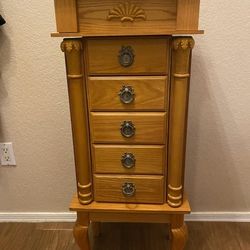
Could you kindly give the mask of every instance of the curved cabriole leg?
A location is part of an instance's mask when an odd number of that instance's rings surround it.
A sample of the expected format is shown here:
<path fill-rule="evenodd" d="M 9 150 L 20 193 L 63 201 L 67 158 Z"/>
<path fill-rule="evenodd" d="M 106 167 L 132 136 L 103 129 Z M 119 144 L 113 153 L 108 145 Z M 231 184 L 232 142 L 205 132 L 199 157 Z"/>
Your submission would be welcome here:
<path fill-rule="evenodd" d="M 77 243 L 81 250 L 90 250 L 88 234 L 88 227 L 81 226 L 80 224 L 76 223 L 73 231 L 74 237 Z"/>
<path fill-rule="evenodd" d="M 188 239 L 188 232 L 187 227 L 184 221 L 184 215 L 172 215 L 171 218 L 170 230 L 171 244 L 171 250 L 183 250 L 185 247 L 186 243 Z"/>
<path fill-rule="evenodd" d="M 188 233 L 186 224 L 185 223 L 179 228 L 171 229 L 171 250 L 183 250 L 186 244 L 188 237 Z"/>
<path fill-rule="evenodd" d="M 91 249 L 90 246 L 88 230 L 89 230 L 89 223 L 88 214 L 84 214 L 78 213 L 77 216 L 77 220 L 74 227 L 73 232 L 74 238 L 81 250 L 89 250 Z"/>

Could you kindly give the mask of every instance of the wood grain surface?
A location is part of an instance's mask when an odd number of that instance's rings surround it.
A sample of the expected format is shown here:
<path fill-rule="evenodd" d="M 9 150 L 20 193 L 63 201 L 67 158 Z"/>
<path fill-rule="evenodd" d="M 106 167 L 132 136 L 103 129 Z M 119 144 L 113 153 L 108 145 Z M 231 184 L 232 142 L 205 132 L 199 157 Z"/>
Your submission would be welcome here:
<path fill-rule="evenodd" d="M 112 39 L 114 38 L 91 39 L 87 39 L 88 61 L 88 70 L 90 75 L 103 75 L 107 74 L 130 75 L 138 74 L 151 75 L 166 75 L 168 70 L 169 41 L 169 39 L 165 37 L 165 38 L 158 37 L 150 38 L 142 37 L 144 38 L 120 38 Z M 131 46 L 135 55 L 134 62 L 130 67 L 124 67 L 120 65 L 118 56 L 122 46 Z"/>
<path fill-rule="evenodd" d="M 167 30 L 163 31 L 163 30 L 157 34 L 154 33 L 156 32 L 148 32 L 148 35 L 152 36 L 153 35 L 182 35 L 199 34 L 203 34 L 206 32 L 203 30 Z M 51 37 L 84 37 L 82 36 L 89 37 L 93 37 L 93 34 L 86 34 L 79 32 L 75 33 L 61 32 L 62 33 L 56 32 L 52 32 L 51 35 Z M 117 36 L 117 35 L 114 30 L 113 33 L 110 34 L 111 37 Z M 102 37 L 104 35 L 102 34 L 97 34 L 94 36 L 98 37 Z M 127 36 L 131 36 L 133 32 L 129 32 L 125 35 Z M 146 35 L 144 34 L 136 34 L 139 36 Z M 124 34 L 123 36 L 125 36 Z"/>
<path fill-rule="evenodd" d="M 110 35 L 115 31 L 117 35 L 121 35 L 129 32 L 135 35 L 139 34 L 147 34 L 151 32 L 155 34 L 167 29 L 171 30 L 175 29 L 176 25 L 176 0 L 134 0 L 128 1 L 133 4 L 134 4 L 138 7 L 145 12 L 145 19 L 136 19 L 136 18 L 132 21 L 121 22 L 120 18 L 109 20 L 107 19 L 109 12 L 122 3 L 128 2 L 124 0 L 119 1 L 115 0 L 78 0 L 78 8 L 79 28 L 81 32 L 85 33 L 96 34 L 102 34 L 106 36 Z"/>
<path fill-rule="evenodd" d="M 80 204 L 78 199 L 76 195 L 75 195 L 72 200 L 70 206 L 70 210 L 73 211 L 79 211 L 95 213 L 94 212 L 100 213 L 98 212 L 125 213 L 129 213 L 150 214 L 154 213 L 155 214 L 173 214 L 177 215 L 182 214 L 189 214 L 191 210 L 190 207 L 188 200 L 186 196 L 184 196 L 183 205 L 177 208 L 174 208 L 170 206 L 166 203 L 162 204 L 141 204 L 129 203 L 131 204 L 125 203 L 109 203 L 97 202 L 93 201 L 93 202 L 87 205 L 84 205 Z"/>
<path fill-rule="evenodd" d="M 129 223 L 127 222 L 136 223 L 146 223 L 144 222 L 151 223 L 170 223 L 171 219 L 170 220 L 171 216 L 166 214 L 160 214 L 162 215 L 151 213 L 152 214 L 124 213 L 115 213 L 111 212 L 113 213 L 91 213 L 89 214 L 90 218 L 91 221 L 98 222 L 124 222 Z"/>
<path fill-rule="evenodd" d="M 162 111 L 166 110 L 166 105 L 168 98 L 168 84 L 166 76 L 150 76 L 146 77 L 140 76 L 142 77 L 90 77 L 87 82 L 88 90 L 89 107 L 91 111 L 158 111 Z M 129 104 L 124 104 L 120 99 L 119 94 L 123 87 L 124 86 L 130 86 L 134 91 L 134 101 Z"/>
<path fill-rule="evenodd" d="M 163 203 L 164 178 L 163 176 L 144 176 L 108 175 L 99 175 L 95 174 L 94 177 L 94 182 L 95 190 L 94 188 L 95 201 L 100 202 L 115 202 L 136 203 Z M 135 195 L 131 197 L 127 197 L 123 195 L 122 191 L 122 187 L 124 183 L 132 183 L 135 185 L 136 189 Z"/>
<path fill-rule="evenodd" d="M 77 187 L 79 196 L 79 200 L 84 204 L 90 203 L 93 198 L 92 194 L 91 175 L 91 159 L 89 131 L 88 122 L 89 124 L 89 118 L 87 104 L 87 95 L 84 73 L 84 68 L 82 60 L 83 55 L 82 50 L 82 39 L 65 39 L 61 45 L 62 50 L 64 51 L 65 55 L 68 83 L 68 91 L 70 108 L 72 132 L 74 148 L 75 167 L 77 180 Z M 71 77 L 75 75 L 79 77 Z"/>
<path fill-rule="evenodd" d="M 164 144 L 165 142 L 167 132 L 166 131 L 166 124 L 167 120 L 165 112 L 121 112 L 91 112 L 90 116 L 91 130 L 91 137 L 93 143 L 110 143 L 141 144 Z M 134 125 L 136 129 L 134 136 L 130 138 L 126 138 L 122 136 L 120 130 L 121 126 L 124 121 L 131 121 Z"/>
<path fill-rule="evenodd" d="M 107 145 L 98 145 L 94 144 L 93 147 L 92 153 L 93 171 L 96 173 L 106 173 L 129 174 L 163 174 L 166 167 L 165 164 L 165 153 L 166 151 L 165 146 L 157 146 L 149 145 L 151 146 L 143 145 Z M 121 159 L 124 153 L 132 153 L 135 158 L 135 166 L 130 169 L 125 168 L 122 164 Z"/>
<path fill-rule="evenodd" d="M 72 231 L 74 223 L 0 223 L 0 249 L 5 250 L 17 250 L 17 245 L 19 250 L 79 250 L 74 240 Z M 167 224 L 154 224 L 116 223 L 101 223 L 101 236 L 95 239 L 90 229 L 91 238 L 91 242 L 93 250 L 125 250 L 169 250 L 169 229 Z M 187 222 L 189 233 L 189 238 L 185 250 L 246 250 L 250 249 L 250 223 L 236 223 L 214 222 Z"/>
<path fill-rule="evenodd" d="M 187 125 L 188 113 L 189 91 L 190 84 L 191 64 L 191 58 L 194 41 L 192 37 L 174 37 L 172 46 L 171 79 L 170 104 L 169 118 L 168 159 L 168 181 L 167 202 L 172 206 L 177 207 L 181 205 L 182 201 L 184 186 L 185 157 L 186 151 L 186 143 Z"/>
<path fill-rule="evenodd" d="M 179 30 L 197 30 L 199 25 L 199 16 L 200 4 L 200 0 L 178 0 L 177 11 L 177 18 L 176 29 Z"/>
<path fill-rule="evenodd" d="M 58 32 L 78 32 L 78 28 L 77 11 L 76 0 L 54 0 L 57 29 Z"/>

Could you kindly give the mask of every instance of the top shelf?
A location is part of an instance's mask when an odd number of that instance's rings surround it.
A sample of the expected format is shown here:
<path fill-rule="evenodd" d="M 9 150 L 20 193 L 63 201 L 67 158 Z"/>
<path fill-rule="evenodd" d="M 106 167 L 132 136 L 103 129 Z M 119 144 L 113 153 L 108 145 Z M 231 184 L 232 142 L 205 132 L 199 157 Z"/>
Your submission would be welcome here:
<path fill-rule="evenodd" d="M 129 32 L 125 34 L 120 34 L 119 36 L 147 36 L 160 35 L 158 36 L 167 35 L 176 35 L 195 34 L 204 34 L 204 30 L 190 30 L 186 31 L 184 30 L 180 31 L 174 30 L 167 30 L 164 32 L 160 32 L 142 33 L 144 34 L 140 33 L 141 34 L 136 33 L 136 34 Z M 51 37 L 96 37 L 113 36 L 117 36 L 119 35 L 116 33 L 103 34 L 105 33 L 94 34 L 88 33 L 89 34 L 77 32 L 74 33 L 66 32 L 65 33 L 53 32 L 52 34 L 51 32 Z"/>
<path fill-rule="evenodd" d="M 78 0 L 55 0 L 55 8 L 57 28 L 57 33 L 52 33 L 52 37 L 57 37 L 108 36 L 147 35 L 162 35 L 185 34 L 202 34 L 205 32 L 198 29 L 199 19 L 200 0 L 129 0 Z"/>

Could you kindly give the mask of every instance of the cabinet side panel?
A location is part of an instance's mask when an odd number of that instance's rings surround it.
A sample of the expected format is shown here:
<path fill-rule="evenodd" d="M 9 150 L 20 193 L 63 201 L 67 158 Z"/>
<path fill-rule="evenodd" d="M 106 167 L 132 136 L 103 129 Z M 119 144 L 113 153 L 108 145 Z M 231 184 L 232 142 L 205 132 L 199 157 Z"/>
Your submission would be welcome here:
<path fill-rule="evenodd" d="M 63 42 L 61 47 L 65 54 L 67 72 L 69 97 L 72 127 L 76 171 L 77 183 L 78 194 L 79 200 L 82 204 L 86 204 L 90 203 L 93 199 L 92 191 L 91 168 L 90 143 L 89 136 L 88 108 L 87 107 L 87 96 L 85 84 L 85 80 L 83 68 L 83 54 L 82 52 L 83 48 L 81 39 L 65 39 Z"/>
<path fill-rule="evenodd" d="M 60 32 L 78 32 L 78 22 L 77 17 L 76 0 L 54 0 L 55 6 L 55 11 L 57 27 L 57 31 Z"/>
<path fill-rule="evenodd" d="M 177 5 L 177 21 L 176 30 L 198 30 L 199 22 L 199 14 L 200 4 L 200 0 L 178 0 Z"/>

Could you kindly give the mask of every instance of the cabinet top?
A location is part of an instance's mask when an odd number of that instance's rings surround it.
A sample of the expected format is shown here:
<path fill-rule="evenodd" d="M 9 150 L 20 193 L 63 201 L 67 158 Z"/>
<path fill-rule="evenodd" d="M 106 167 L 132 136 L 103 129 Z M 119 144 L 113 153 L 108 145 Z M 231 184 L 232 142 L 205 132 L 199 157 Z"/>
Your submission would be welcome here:
<path fill-rule="evenodd" d="M 55 0 L 55 12 L 56 16 L 57 32 L 52 34 L 53 37 L 86 36 L 114 36 L 143 35 L 161 35 L 184 34 L 201 34 L 205 32 L 198 29 L 199 21 L 200 0 L 132 0 L 128 1 L 124 0 Z"/>

